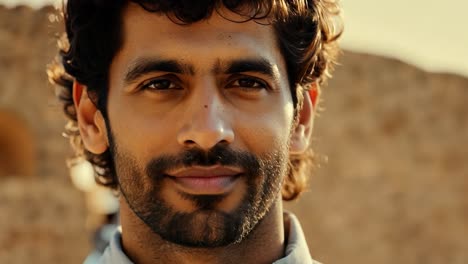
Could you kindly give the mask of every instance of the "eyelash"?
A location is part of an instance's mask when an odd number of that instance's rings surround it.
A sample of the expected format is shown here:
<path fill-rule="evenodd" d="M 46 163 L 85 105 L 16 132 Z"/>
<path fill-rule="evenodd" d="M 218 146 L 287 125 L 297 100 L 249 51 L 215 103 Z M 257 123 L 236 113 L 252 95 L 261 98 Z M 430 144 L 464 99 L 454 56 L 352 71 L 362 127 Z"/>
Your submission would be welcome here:
<path fill-rule="evenodd" d="M 270 88 L 268 84 L 264 81 L 255 77 L 247 76 L 238 76 L 237 78 L 230 82 L 229 83 L 229 88 L 240 88 L 248 90 L 253 90 L 251 89 L 258 90 L 265 89 L 269 90 Z M 241 85 L 240 81 L 245 81 L 252 82 L 255 83 L 251 86 L 245 86 Z M 238 83 L 237 85 L 233 85 L 234 83 Z"/>
<path fill-rule="evenodd" d="M 178 85 L 176 81 L 175 81 L 169 76 L 165 76 L 161 77 L 148 80 L 142 83 L 141 87 L 140 85 L 140 90 L 154 90 L 158 91 L 173 90 L 181 90 L 182 88 Z M 169 86 L 166 88 L 153 88 L 149 86 L 160 84 L 164 82 L 168 82 Z"/>

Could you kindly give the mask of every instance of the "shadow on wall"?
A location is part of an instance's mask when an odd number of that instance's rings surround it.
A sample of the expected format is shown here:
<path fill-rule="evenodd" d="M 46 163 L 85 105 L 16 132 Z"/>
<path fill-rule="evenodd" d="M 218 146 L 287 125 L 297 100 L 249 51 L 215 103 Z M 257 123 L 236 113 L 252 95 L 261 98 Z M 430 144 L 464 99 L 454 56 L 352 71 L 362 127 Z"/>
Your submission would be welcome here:
<path fill-rule="evenodd" d="M 4 177 L 7 176 L 33 176 L 36 172 L 36 149 L 32 132 L 25 121 L 19 116 L 13 112 L 5 109 L 0 109 L 0 176 Z"/>

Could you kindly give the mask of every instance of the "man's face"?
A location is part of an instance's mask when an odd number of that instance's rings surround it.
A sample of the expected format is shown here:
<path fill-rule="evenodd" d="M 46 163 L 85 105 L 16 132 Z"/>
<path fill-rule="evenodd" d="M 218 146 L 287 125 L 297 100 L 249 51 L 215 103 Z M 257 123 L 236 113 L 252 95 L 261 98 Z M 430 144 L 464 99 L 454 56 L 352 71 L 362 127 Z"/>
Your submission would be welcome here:
<path fill-rule="evenodd" d="M 123 15 L 123 46 L 111 64 L 108 96 L 109 138 L 123 200 L 144 223 L 164 239 L 181 245 L 205 247 L 221 246 L 241 241 L 266 214 L 273 204 L 280 200 L 281 183 L 287 171 L 288 154 L 293 118 L 293 108 L 284 61 L 277 46 L 272 27 L 259 24 L 252 21 L 241 23 L 230 22 L 216 13 L 208 20 L 185 26 L 177 25 L 165 16 L 147 12 L 137 5 L 129 4 Z"/>

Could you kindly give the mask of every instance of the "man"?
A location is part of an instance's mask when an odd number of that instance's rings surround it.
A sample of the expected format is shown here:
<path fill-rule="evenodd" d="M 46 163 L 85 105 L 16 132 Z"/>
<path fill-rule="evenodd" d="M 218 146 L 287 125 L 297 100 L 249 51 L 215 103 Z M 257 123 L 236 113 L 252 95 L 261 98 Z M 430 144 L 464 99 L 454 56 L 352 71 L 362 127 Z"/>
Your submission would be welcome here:
<path fill-rule="evenodd" d="M 336 40 L 340 34 L 335 25 L 339 11 L 337 4 L 329 0 L 301 1 L 169 1 L 145 0 L 139 1 L 69 0 L 64 10 L 66 37 L 61 46 L 61 65 L 54 65 L 50 71 L 51 78 L 63 87 L 60 97 L 70 122 L 66 128 L 77 153 L 94 164 L 97 181 L 116 190 L 119 195 L 121 225 L 99 263 L 313 263 L 298 221 L 291 213 L 283 212 L 282 201 L 296 198 L 304 188 L 307 165 L 311 159 L 309 145 L 320 84 L 324 82 L 337 53 Z"/>

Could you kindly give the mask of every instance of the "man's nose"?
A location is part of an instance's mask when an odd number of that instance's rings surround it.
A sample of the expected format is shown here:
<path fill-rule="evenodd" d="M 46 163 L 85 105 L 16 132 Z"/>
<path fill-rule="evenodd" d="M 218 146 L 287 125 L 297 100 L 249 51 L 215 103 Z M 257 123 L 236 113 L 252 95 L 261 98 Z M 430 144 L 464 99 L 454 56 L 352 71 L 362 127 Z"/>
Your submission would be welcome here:
<path fill-rule="evenodd" d="M 234 132 L 230 124 L 230 121 L 228 115 L 221 102 L 219 97 L 215 95 L 207 95 L 203 98 L 195 99 L 191 105 L 187 112 L 187 118 L 184 125 L 179 132 L 177 137 L 178 143 L 186 147 L 199 147 L 207 151 L 219 143 L 229 144 L 233 142 L 234 138 Z"/>

